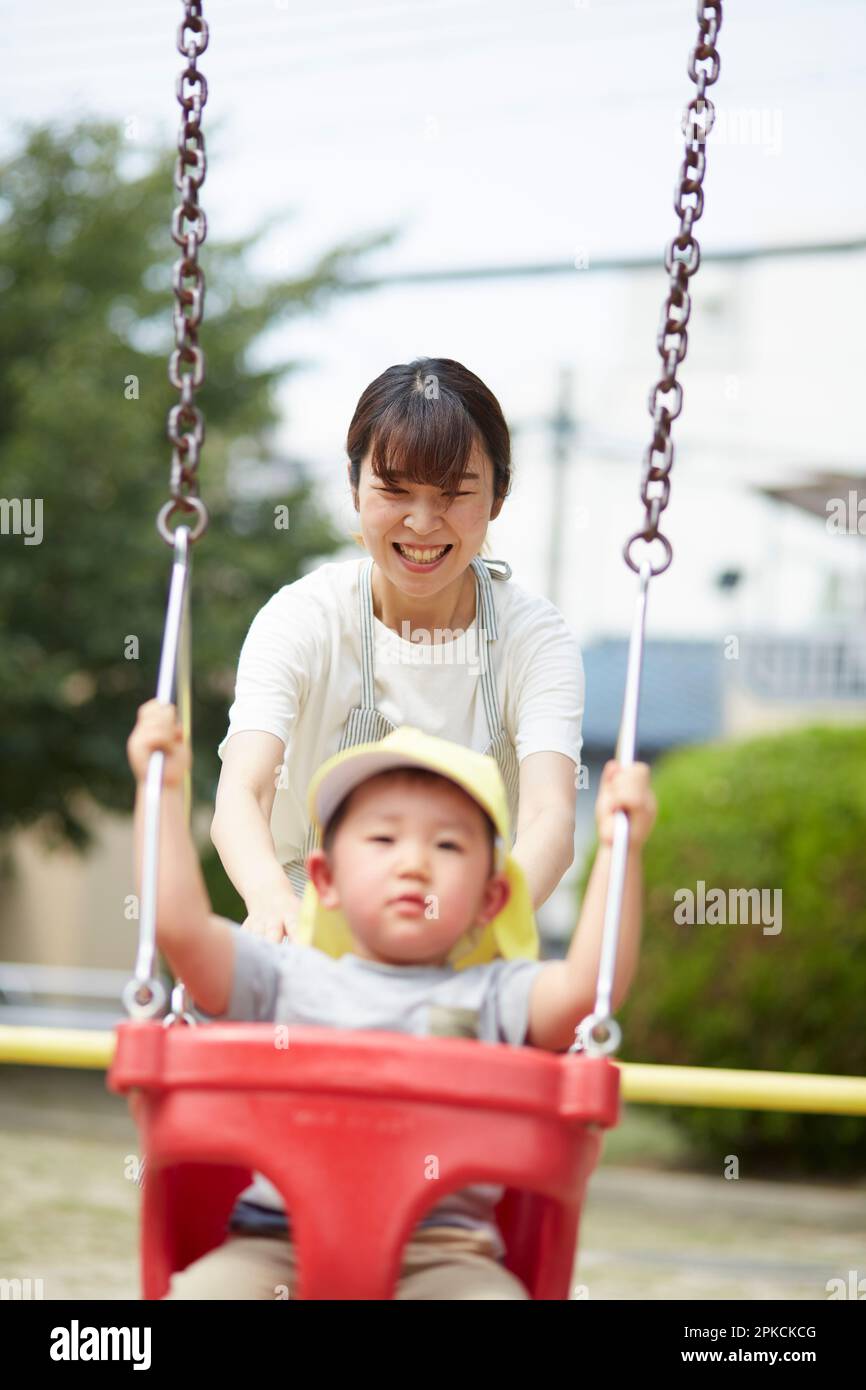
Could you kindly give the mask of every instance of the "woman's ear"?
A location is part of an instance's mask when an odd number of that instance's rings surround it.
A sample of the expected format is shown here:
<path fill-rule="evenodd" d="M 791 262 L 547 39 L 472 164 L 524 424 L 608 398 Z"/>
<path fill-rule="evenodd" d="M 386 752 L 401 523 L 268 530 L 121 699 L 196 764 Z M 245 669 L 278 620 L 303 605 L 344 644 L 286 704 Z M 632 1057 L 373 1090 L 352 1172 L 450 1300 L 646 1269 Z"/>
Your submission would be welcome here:
<path fill-rule="evenodd" d="M 347 464 L 347 472 L 353 505 L 356 513 L 360 513 L 359 498 L 359 491 L 352 485 L 351 468 L 351 464 Z M 363 537 L 360 533 L 349 531 L 350 538 L 356 541 L 361 547 L 367 549 Z"/>

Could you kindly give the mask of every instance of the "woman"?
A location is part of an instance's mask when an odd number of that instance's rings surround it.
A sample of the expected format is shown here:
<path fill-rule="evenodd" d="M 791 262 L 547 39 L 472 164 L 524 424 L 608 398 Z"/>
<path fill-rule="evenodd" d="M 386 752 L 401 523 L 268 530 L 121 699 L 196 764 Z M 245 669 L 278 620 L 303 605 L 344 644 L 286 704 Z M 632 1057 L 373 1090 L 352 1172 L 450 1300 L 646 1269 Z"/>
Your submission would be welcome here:
<path fill-rule="evenodd" d="M 535 909 L 549 897 L 573 859 L 576 770 L 580 762 L 584 677 L 579 646 L 555 605 L 509 581 L 509 566 L 479 558 L 489 522 L 497 517 L 511 484 L 510 436 L 499 403 L 479 378 L 453 359 L 423 358 L 388 369 L 362 393 L 347 436 L 348 474 L 366 557 L 328 564 L 279 590 L 255 616 L 242 648 L 227 735 L 218 749 L 223 762 L 210 836 L 247 909 L 246 929 L 275 941 L 291 936 L 307 877 L 304 859 L 319 842 L 306 817 L 306 789 L 317 766 L 338 750 L 383 737 L 402 722 L 495 756 L 508 792 L 514 854 L 524 871 Z"/>

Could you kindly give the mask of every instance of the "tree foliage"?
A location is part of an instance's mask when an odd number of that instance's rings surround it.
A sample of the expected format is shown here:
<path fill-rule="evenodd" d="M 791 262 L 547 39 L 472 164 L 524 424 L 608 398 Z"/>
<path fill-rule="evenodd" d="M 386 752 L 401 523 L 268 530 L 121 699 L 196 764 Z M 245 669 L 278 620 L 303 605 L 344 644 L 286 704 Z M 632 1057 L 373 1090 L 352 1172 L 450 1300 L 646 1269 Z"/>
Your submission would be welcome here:
<path fill-rule="evenodd" d="M 118 127 L 86 119 L 63 131 L 50 125 L 25 129 L 19 152 L 0 169 L 0 475 L 4 499 L 42 499 L 42 541 L 31 545 L 7 523 L 0 539 L 0 621 L 4 635 L 0 679 L 0 763 L 4 773 L 0 830 L 38 822 L 51 840 L 83 847 L 89 842 L 88 804 L 128 811 L 133 793 L 124 747 L 138 704 L 154 694 L 171 552 L 154 529 L 157 509 L 168 496 L 170 448 L 165 433 L 167 411 L 178 399 L 167 378 L 167 356 L 173 345 L 171 267 L 179 252 L 169 233 L 176 151 L 147 151 L 148 168 L 128 173 L 128 145 Z M 364 252 L 391 239 L 392 231 L 332 248 L 301 279 L 265 282 L 252 275 L 245 261 L 264 230 L 221 244 L 209 233 L 200 253 L 207 284 L 200 340 L 206 356 L 206 381 L 197 398 L 207 421 L 200 476 L 211 527 L 193 550 L 195 792 L 211 798 L 239 648 L 254 612 L 274 592 L 340 543 L 301 464 L 275 496 L 246 500 L 229 486 L 229 466 L 238 456 L 267 461 L 277 413 L 275 389 L 294 364 L 253 365 L 251 350 L 289 315 L 308 314 L 353 288 L 353 267 Z M 289 506 L 289 530 L 274 528 L 274 503 Z"/>

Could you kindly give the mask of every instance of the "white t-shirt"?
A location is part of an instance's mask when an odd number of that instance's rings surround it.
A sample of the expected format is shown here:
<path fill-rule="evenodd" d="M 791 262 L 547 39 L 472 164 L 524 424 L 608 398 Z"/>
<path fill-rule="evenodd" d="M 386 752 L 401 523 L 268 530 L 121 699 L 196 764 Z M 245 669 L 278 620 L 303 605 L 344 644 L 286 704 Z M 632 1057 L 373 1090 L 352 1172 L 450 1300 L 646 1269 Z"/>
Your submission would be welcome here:
<path fill-rule="evenodd" d="M 233 733 L 255 730 L 273 733 L 284 745 L 283 766 L 275 764 L 276 795 L 270 824 L 277 858 L 283 865 L 302 855 L 308 826 L 306 795 L 313 772 L 337 750 L 350 709 L 361 703 L 361 639 L 358 598 L 359 574 L 368 557 L 328 563 L 277 591 L 254 617 L 241 650 L 227 734 L 217 749 L 220 756 Z M 580 763 L 585 684 L 581 649 L 561 613 L 547 598 L 531 594 L 513 581 L 492 580 L 499 638 L 489 644 L 503 722 L 516 748 L 518 762 L 538 751 L 556 751 Z M 490 740 L 481 689 L 478 617 L 453 642 L 410 642 L 374 617 L 375 706 L 396 725 L 406 724 L 484 753 Z"/>

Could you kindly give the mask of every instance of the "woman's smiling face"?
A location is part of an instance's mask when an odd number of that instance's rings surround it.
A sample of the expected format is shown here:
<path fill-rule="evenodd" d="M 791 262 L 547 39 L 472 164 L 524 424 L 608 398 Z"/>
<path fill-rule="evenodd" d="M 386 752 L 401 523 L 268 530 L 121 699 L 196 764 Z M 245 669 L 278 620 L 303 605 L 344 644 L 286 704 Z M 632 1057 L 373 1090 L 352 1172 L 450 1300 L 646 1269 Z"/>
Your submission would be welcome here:
<path fill-rule="evenodd" d="M 401 474 L 375 475 L 370 468 L 370 452 L 363 458 L 356 501 L 365 546 L 385 575 L 403 591 L 431 592 L 424 578 L 436 574 L 439 589 L 464 571 L 481 549 L 490 520 L 498 516 L 503 499 L 493 500 L 493 468 L 484 450 L 476 442 L 469 457 L 466 471 L 456 491 L 448 493 L 436 486 L 412 482 Z"/>

